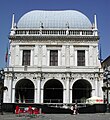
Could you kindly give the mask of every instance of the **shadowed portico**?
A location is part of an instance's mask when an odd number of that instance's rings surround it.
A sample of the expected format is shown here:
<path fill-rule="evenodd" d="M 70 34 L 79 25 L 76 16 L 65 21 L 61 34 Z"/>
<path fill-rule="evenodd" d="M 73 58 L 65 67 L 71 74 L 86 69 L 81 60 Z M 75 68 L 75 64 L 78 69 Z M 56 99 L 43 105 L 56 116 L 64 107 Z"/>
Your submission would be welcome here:
<path fill-rule="evenodd" d="M 16 102 L 21 103 L 19 102 L 24 103 L 22 102 L 27 103 L 33 103 L 34 101 L 34 85 L 31 80 L 25 79 L 21 79 L 23 80 L 18 81 L 15 87 L 15 92 Z"/>
<path fill-rule="evenodd" d="M 52 79 L 48 81 L 47 81 L 44 86 L 44 103 L 63 103 L 63 86 L 61 82 L 58 80 Z"/>

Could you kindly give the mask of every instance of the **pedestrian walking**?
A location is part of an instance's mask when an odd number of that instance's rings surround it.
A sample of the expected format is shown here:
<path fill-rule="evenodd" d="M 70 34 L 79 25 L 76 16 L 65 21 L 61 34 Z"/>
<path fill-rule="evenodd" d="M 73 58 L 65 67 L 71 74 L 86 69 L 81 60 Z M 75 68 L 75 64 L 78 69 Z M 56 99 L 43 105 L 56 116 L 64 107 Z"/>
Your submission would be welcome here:
<path fill-rule="evenodd" d="M 77 103 L 75 103 L 74 108 L 74 114 L 78 114 L 78 108 Z"/>
<path fill-rule="evenodd" d="M 71 106 L 72 114 L 75 114 L 73 115 L 78 114 L 78 107 L 76 102 L 75 105 Z"/>

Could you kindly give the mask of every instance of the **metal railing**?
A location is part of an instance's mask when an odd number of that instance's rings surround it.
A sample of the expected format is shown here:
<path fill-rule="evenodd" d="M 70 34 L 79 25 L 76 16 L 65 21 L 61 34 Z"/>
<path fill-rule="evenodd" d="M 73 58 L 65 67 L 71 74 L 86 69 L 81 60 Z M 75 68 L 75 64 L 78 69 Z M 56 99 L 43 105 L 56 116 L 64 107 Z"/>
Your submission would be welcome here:
<path fill-rule="evenodd" d="M 63 103 L 63 99 L 44 99 L 44 103 Z"/>
<path fill-rule="evenodd" d="M 18 103 L 34 103 L 34 99 L 28 99 L 22 100 L 24 99 L 18 99 L 16 98 L 15 102 Z"/>

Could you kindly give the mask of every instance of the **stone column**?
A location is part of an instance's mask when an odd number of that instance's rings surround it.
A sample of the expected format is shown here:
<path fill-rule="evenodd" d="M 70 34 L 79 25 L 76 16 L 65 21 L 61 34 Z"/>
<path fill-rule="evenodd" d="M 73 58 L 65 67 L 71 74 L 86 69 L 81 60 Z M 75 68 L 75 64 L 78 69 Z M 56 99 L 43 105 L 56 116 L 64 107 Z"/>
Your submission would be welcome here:
<path fill-rule="evenodd" d="M 41 82 L 40 78 L 41 80 L 40 75 L 37 79 L 37 98 L 36 96 L 37 101 L 36 99 L 37 103 L 40 103 L 41 101 Z"/>
<path fill-rule="evenodd" d="M 95 82 L 94 78 L 90 78 L 92 79 L 92 85 L 93 83 L 92 88 L 92 96 L 96 96 L 95 91 Z"/>
<path fill-rule="evenodd" d="M 67 77 L 66 82 L 66 97 L 65 95 L 66 99 L 66 103 L 70 103 L 70 82 L 69 77 Z"/>
<path fill-rule="evenodd" d="M 37 89 L 35 85 L 34 96 L 34 103 L 35 103 L 39 102 L 37 100 L 38 98 L 37 93 Z"/>
<path fill-rule="evenodd" d="M 72 103 L 72 87 L 70 90 L 70 103 Z"/>
<path fill-rule="evenodd" d="M 103 78 L 100 78 L 99 81 L 99 87 L 100 85 L 99 92 L 99 96 L 103 98 L 103 93 L 102 89 L 103 85 Z"/>
<path fill-rule="evenodd" d="M 95 81 L 95 95 L 98 96 L 98 80 L 96 76 Z"/>
<path fill-rule="evenodd" d="M 45 89 L 41 88 L 41 102 L 39 103 L 43 103 L 43 96 L 44 90 Z"/>
<path fill-rule="evenodd" d="M 66 89 L 63 89 L 63 103 L 66 103 Z"/>
<path fill-rule="evenodd" d="M 12 88 L 12 103 L 15 103 L 15 88 Z"/>

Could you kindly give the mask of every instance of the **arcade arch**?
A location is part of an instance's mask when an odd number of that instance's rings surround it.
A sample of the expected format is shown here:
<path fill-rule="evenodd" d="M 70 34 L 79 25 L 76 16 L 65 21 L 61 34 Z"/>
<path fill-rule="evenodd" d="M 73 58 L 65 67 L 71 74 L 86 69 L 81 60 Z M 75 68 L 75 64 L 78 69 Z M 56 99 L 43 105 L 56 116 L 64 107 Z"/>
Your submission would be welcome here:
<path fill-rule="evenodd" d="M 44 88 L 44 101 L 43 99 L 44 103 L 63 103 L 63 87 L 62 83 L 58 80 L 54 79 L 50 79 L 52 80 L 49 80 L 45 83 Z"/>
<path fill-rule="evenodd" d="M 75 102 L 81 103 L 86 101 L 84 100 L 88 98 L 91 97 L 92 87 L 89 81 L 83 79 L 79 79 L 81 80 L 77 80 L 73 85 L 72 90 L 72 100 L 73 104 Z"/>
<path fill-rule="evenodd" d="M 15 101 L 19 103 L 21 102 L 24 103 L 22 102 L 29 103 L 33 103 L 34 101 L 34 85 L 32 81 L 28 79 L 21 79 L 23 80 L 19 80 L 16 84 L 15 89 Z"/>

